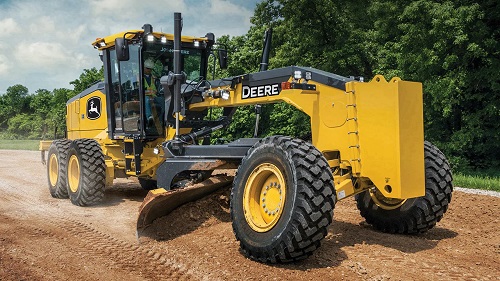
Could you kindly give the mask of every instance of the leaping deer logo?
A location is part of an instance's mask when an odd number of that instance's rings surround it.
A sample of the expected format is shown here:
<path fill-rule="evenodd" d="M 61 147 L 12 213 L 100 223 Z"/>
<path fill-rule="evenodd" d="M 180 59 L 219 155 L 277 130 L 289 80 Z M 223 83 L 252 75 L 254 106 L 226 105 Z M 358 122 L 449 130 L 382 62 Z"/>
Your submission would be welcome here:
<path fill-rule="evenodd" d="M 98 97 L 93 97 L 87 101 L 87 118 L 91 120 L 94 120 L 99 118 L 100 116 L 101 105 L 100 98 Z"/>
<path fill-rule="evenodd" d="M 98 116 L 99 114 L 99 113 L 96 105 L 94 108 L 94 101 L 91 101 L 90 104 L 89 115 L 91 112 L 95 112 Z"/>

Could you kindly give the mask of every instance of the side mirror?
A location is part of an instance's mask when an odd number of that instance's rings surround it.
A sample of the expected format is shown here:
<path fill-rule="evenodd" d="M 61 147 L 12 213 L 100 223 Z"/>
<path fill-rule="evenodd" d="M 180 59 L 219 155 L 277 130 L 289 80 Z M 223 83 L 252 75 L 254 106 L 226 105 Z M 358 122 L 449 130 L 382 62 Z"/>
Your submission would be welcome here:
<path fill-rule="evenodd" d="M 129 59 L 129 49 L 127 40 L 124 40 L 126 39 L 119 37 L 121 38 L 116 38 L 115 41 L 116 55 L 118 60 L 121 61 L 128 61 Z"/>
<path fill-rule="evenodd" d="M 219 65 L 221 69 L 227 69 L 227 63 L 228 59 L 227 54 L 227 50 L 223 49 L 219 49 L 218 52 L 219 61 Z"/>

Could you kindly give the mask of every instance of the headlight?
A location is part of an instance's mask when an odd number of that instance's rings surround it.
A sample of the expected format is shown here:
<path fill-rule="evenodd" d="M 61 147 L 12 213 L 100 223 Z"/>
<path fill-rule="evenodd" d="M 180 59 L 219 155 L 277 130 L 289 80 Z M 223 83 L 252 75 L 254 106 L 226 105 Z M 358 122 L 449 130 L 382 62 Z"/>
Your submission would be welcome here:
<path fill-rule="evenodd" d="M 221 98 L 224 100 L 228 100 L 230 96 L 230 95 L 229 91 L 225 90 L 222 90 L 221 93 Z"/>
<path fill-rule="evenodd" d="M 294 71 L 294 79 L 298 80 L 302 78 L 302 72 L 300 71 Z"/>

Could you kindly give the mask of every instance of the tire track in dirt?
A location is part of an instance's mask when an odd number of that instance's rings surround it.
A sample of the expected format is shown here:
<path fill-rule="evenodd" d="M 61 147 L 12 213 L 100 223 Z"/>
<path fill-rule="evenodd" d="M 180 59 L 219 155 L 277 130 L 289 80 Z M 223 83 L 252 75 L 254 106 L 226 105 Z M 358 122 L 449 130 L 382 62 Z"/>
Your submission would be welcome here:
<path fill-rule="evenodd" d="M 401 268 L 407 268 L 411 267 L 415 271 L 419 272 L 418 276 L 413 277 L 417 279 L 434 280 L 495 280 L 482 275 L 478 275 L 467 271 L 467 268 L 451 267 L 445 267 L 441 264 L 437 264 L 433 261 L 428 259 L 422 259 L 418 260 L 411 258 L 407 254 L 395 253 L 391 251 L 382 250 L 384 251 L 370 251 L 368 254 L 363 251 L 357 251 L 356 256 L 356 262 L 350 262 L 350 267 L 354 268 L 356 266 L 360 267 L 362 272 L 366 271 L 366 268 L 362 266 L 363 262 L 376 259 L 378 263 L 392 267 Z"/>
<path fill-rule="evenodd" d="M 110 257 L 122 267 L 148 278 L 158 279 L 157 278 L 172 280 L 191 280 L 194 276 L 192 272 L 189 272 L 190 265 L 185 263 L 181 263 L 170 255 L 159 252 L 150 247 L 132 244 L 111 236 L 98 230 L 87 223 L 75 219 L 58 212 L 54 209 L 40 206 L 40 201 L 34 194 L 22 192 L 14 187 L 14 185 L 21 184 L 30 186 L 37 184 L 31 181 L 10 176 L 8 176 L 3 183 L 0 183 L 4 190 L 8 190 L 13 192 L 0 194 L 0 199 L 5 202 L 9 202 L 11 206 L 5 213 L 17 212 L 13 218 L 23 223 L 22 218 L 30 215 L 28 211 L 23 214 L 22 210 L 30 210 L 30 212 L 35 212 L 38 216 L 43 215 L 44 228 L 30 224 L 28 225 L 23 224 L 24 231 L 34 230 L 45 237 L 56 239 L 58 241 L 65 241 L 69 238 L 73 242 L 70 246 L 78 245 L 78 250 L 85 252 L 90 256 L 97 255 L 103 258 L 108 258 Z M 54 232 L 56 229 L 61 231 Z"/>
<path fill-rule="evenodd" d="M 153 269 L 154 274 L 151 276 L 179 280 L 192 280 L 193 276 L 193 272 L 189 272 L 190 264 L 180 264 L 175 258 L 167 257 L 167 254 L 156 251 L 150 247 L 133 244 L 118 239 L 100 231 L 85 223 L 69 219 L 70 224 L 61 227 L 69 232 L 68 233 L 82 237 L 84 241 L 90 241 L 92 245 L 100 246 L 100 252 L 105 256 L 110 256 L 122 262 L 127 266 L 141 266 L 145 265 Z M 168 272 L 168 276 L 162 276 L 164 272 Z"/>
<path fill-rule="evenodd" d="M 434 241 L 422 235 L 417 236 L 397 235 L 377 232 L 364 222 L 358 225 L 342 220 L 336 220 L 330 228 L 327 236 L 317 254 L 313 259 L 324 260 L 328 251 L 339 248 L 345 252 L 347 258 L 342 261 L 343 265 L 356 274 L 363 280 L 461 280 L 497 280 L 475 272 L 468 271 L 466 266 L 459 265 L 445 266 L 435 260 L 437 254 L 435 250 L 439 241 Z M 455 236 L 444 229 L 438 228 L 432 231 L 444 232 L 447 239 L 451 239 Z M 385 275 L 386 269 L 395 269 L 401 269 L 401 272 Z M 404 269 L 411 268 L 411 273 Z M 388 236 L 392 241 L 388 243 Z M 426 252 L 433 253 L 428 256 Z"/>
<path fill-rule="evenodd" d="M 10 255 L 10 259 L 21 265 L 24 264 L 29 266 L 22 266 L 26 268 L 30 276 L 27 280 L 66 280 L 70 279 L 97 280 L 117 280 L 121 279 L 130 280 L 144 280 L 146 275 L 135 270 L 131 270 L 109 257 L 105 257 L 94 252 L 96 247 L 93 245 L 83 245 L 78 237 L 71 237 L 61 229 L 54 229 L 52 224 L 46 225 L 34 226 L 33 223 L 27 220 L 14 220 L 0 214 L 0 220 L 6 225 L 12 224 L 15 225 L 15 231 L 23 234 L 19 238 L 9 230 L 2 234 L 7 235 L 12 238 L 3 254 Z M 86 274 L 89 267 L 100 269 L 98 277 L 93 274 Z M 26 239 L 35 238 L 38 243 L 34 245 L 30 243 L 26 244 Z M 51 250 L 45 252 L 41 252 L 48 248 Z M 121 278 L 116 279 L 115 274 Z"/>
<path fill-rule="evenodd" d="M 90 256 L 99 256 L 104 259 L 110 258 L 124 268 L 143 276 L 154 279 L 158 278 L 170 280 L 191 280 L 194 276 L 186 271 L 190 265 L 181 265 L 174 258 L 169 258 L 164 254 L 156 251 L 148 247 L 144 247 L 126 242 L 111 236 L 98 230 L 86 223 L 73 219 L 69 218 L 64 215 L 45 208 L 38 207 L 34 207 L 35 202 L 29 198 L 24 198 L 18 195 L 14 195 L 9 199 L 17 206 L 29 207 L 30 210 L 39 211 L 38 214 L 44 213 L 43 219 L 44 227 L 27 224 L 20 217 L 16 217 L 17 221 L 21 223 L 24 231 L 56 240 L 68 244 L 67 240 L 71 241 L 71 248 L 77 246 L 78 250 L 86 253 Z"/>

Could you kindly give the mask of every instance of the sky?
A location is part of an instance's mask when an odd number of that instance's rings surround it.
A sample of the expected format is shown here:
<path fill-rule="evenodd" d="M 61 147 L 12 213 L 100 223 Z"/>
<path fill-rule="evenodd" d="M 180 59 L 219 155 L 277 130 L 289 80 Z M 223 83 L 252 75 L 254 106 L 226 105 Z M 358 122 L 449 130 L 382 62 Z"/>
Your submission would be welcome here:
<path fill-rule="evenodd" d="M 52 90 L 58 88 L 74 89 L 68 82 L 77 79 L 84 69 L 95 67 L 99 69 L 102 64 L 99 58 L 99 52 L 90 45 L 97 38 L 128 30 L 141 29 L 145 23 L 151 24 L 154 31 L 173 33 L 173 12 L 181 12 L 183 17 L 183 35 L 202 36 L 211 31 L 217 37 L 224 35 L 236 36 L 245 34 L 250 26 L 250 18 L 259 0 L 87 0 L 0 0 L 0 94 L 5 93 L 8 87 L 18 84 L 25 85 L 31 94 L 40 89 Z"/>

